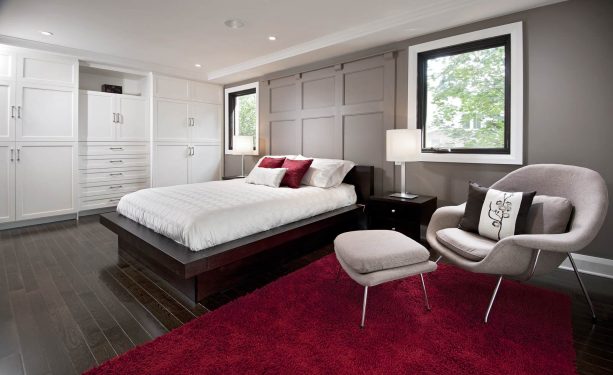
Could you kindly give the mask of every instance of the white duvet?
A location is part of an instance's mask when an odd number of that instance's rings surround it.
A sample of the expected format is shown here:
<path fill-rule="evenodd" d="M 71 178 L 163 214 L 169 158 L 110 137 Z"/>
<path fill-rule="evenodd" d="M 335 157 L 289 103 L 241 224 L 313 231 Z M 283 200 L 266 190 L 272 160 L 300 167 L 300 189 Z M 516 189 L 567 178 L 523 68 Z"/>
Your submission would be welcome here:
<path fill-rule="evenodd" d="M 240 238 L 356 203 L 355 189 L 352 185 L 342 184 L 336 187 L 327 189 L 308 186 L 293 189 L 284 187 L 276 188 L 245 183 L 243 178 L 225 181 L 217 181 L 195 184 L 145 189 L 123 196 L 117 207 L 117 212 L 193 250 L 197 251 Z"/>

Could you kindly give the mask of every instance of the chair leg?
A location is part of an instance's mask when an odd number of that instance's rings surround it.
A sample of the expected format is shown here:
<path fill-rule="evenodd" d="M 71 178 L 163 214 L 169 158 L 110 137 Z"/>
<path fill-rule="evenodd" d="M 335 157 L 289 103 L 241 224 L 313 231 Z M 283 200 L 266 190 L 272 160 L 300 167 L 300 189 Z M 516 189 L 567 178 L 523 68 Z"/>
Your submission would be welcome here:
<path fill-rule="evenodd" d="M 364 290 L 364 294 L 362 310 L 362 316 L 361 321 L 360 328 L 364 328 L 365 318 L 366 309 L 368 292 L 368 286 L 365 286 Z"/>
<path fill-rule="evenodd" d="M 429 302 L 425 284 L 423 274 L 420 274 L 421 281 L 424 294 L 425 302 L 426 307 L 428 311 L 431 311 L 431 308 Z"/>
<path fill-rule="evenodd" d="M 439 255 L 437 259 L 436 258 L 435 263 L 437 263 L 444 257 L 441 255 Z"/>
<path fill-rule="evenodd" d="M 596 323 L 597 320 L 595 312 L 593 305 L 586 288 L 581 278 L 573 258 L 571 253 L 568 253 L 568 257 L 573 268 L 574 272 L 582 290 L 586 300 L 590 308 L 592 316 L 592 323 Z"/>
<path fill-rule="evenodd" d="M 488 319 L 493 305 L 499 289 L 501 282 L 502 282 L 503 276 L 499 276 L 496 286 L 490 300 L 485 316 L 484 321 L 484 323 L 488 323 Z"/>

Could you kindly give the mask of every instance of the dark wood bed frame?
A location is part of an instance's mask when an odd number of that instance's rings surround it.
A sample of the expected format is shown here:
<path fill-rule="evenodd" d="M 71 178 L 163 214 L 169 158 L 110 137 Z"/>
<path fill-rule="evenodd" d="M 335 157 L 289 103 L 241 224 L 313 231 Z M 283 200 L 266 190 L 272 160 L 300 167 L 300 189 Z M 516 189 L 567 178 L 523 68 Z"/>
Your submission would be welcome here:
<path fill-rule="evenodd" d="M 374 168 L 370 166 L 355 166 L 345 178 L 344 182 L 354 185 L 358 199 L 356 204 L 275 228 L 196 252 L 162 235 L 115 212 L 101 215 L 100 222 L 106 227 L 118 235 L 118 250 L 120 256 L 142 264 L 160 278 L 183 295 L 188 302 L 196 303 L 214 293 L 227 289 L 262 264 L 267 264 L 273 259 L 282 259 L 291 255 L 291 248 L 300 248 L 303 244 L 315 239 L 328 241 L 340 233 L 360 227 L 364 221 L 363 206 L 365 202 L 374 192 Z"/>

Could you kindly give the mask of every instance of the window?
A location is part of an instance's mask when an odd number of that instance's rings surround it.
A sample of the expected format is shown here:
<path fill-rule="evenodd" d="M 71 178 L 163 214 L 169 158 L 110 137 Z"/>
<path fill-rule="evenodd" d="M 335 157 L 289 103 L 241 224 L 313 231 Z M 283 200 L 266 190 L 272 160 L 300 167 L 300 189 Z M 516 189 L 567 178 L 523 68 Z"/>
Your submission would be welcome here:
<path fill-rule="evenodd" d="M 422 128 L 422 160 L 429 161 L 522 164 L 522 119 L 522 77 L 521 22 L 413 46 L 409 47 L 409 93 L 414 92 L 414 96 L 409 95 L 409 127 Z"/>
<path fill-rule="evenodd" d="M 257 95 L 258 83 L 254 83 L 226 89 L 225 93 L 226 153 L 233 154 L 233 137 L 239 135 L 248 135 L 254 138 L 254 145 L 253 154 L 258 155 L 258 138 L 259 134 L 258 125 L 258 99 Z"/>

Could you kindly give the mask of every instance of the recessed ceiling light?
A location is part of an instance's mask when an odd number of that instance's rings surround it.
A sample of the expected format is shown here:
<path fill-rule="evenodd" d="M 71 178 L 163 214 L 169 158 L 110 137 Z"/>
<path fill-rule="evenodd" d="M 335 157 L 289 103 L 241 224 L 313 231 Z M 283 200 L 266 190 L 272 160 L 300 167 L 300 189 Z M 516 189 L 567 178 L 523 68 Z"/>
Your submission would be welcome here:
<path fill-rule="evenodd" d="M 275 41 L 277 39 L 276 36 L 270 36 L 269 35 L 268 40 L 272 41 Z"/>
<path fill-rule="evenodd" d="M 197 63 L 198 64 L 193 65 L 197 68 L 201 68 L 202 65 Z"/>
<path fill-rule="evenodd" d="M 55 35 L 51 32 L 47 31 L 40 31 L 41 34 L 46 36 L 50 36 Z"/>
<path fill-rule="evenodd" d="M 239 19 L 229 19 L 224 22 L 224 24 L 228 27 L 234 29 L 239 29 L 243 27 L 244 26 L 244 22 Z"/>

